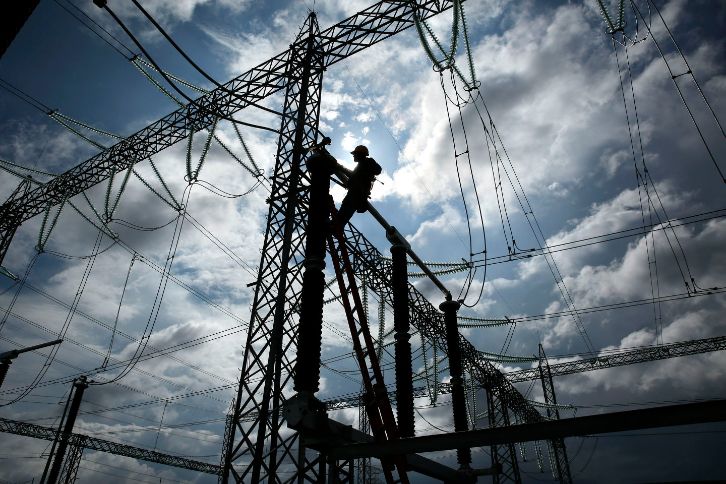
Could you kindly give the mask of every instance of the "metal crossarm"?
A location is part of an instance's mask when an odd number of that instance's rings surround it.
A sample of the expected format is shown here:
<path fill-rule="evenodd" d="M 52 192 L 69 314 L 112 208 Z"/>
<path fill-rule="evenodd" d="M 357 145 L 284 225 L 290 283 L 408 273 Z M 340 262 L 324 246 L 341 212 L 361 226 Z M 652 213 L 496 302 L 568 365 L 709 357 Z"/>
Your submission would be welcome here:
<path fill-rule="evenodd" d="M 377 357 L 375 344 L 371 336 L 367 320 L 349 257 L 344 235 L 337 220 L 337 210 L 332 206 L 332 217 L 331 232 L 328 236 L 328 249 L 330 253 L 350 331 L 356 357 L 360 369 L 365 391 L 365 408 L 374 438 L 379 442 L 395 440 L 400 437 Z M 388 483 L 400 482 L 408 483 L 404 458 L 397 458 L 393 462 L 382 460 L 384 474 Z M 393 474 L 394 470 L 398 473 L 398 479 Z"/>
<path fill-rule="evenodd" d="M 216 465 L 161 453 L 159 452 L 109 441 L 81 434 L 72 433 L 68 441 L 70 446 L 84 448 L 124 456 L 155 463 L 177 467 L 204 473 L 218 475 L 220 471 L 220 467 Z M 23 436 L 53 441 L 56 435 L 57 429 L 9 419 L 0 418 L 0 432 L 10 433 Z"/>
<path fill-rule="evenodd" d="M 726 336 L 717 337 L 671 343 L 650 347 L 638 348 L 591 358 L 552 364 L 548 365 L 552 376 L 558 376 L 639 363 L 722 350 L 726 350 Z M 512 382 L 520 382 L 538 379 L 540 378 L 539 368 L 533 368 L 506 373 L 506 378 Z"/>

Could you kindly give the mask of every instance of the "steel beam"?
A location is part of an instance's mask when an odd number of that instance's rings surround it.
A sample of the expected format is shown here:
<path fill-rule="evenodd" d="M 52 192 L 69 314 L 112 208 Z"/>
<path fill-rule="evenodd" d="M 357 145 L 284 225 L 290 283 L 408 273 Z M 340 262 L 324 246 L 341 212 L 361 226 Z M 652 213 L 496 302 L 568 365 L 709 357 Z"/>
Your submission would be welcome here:
<path fill-rule="evenodd" d="M 674 405 L 588 416 L 526 424 L 514 425 L 504 428 L 493 428 L 403 439 L 389 443 L 365 443 L 351 444 L 332 449 L 330 453 L 338 458 L 359 458 L 365 456 L 381 457 L 412 453 L 433 452 L 454 449 L 464 445 L 474 447 L 511 444 L 521 442 L 543 440 L 655 428 L 718 422 L 726 421 L 726 400 L 712 401 Z"/>
<path fill-rule="evenodd" d="M 309 415 L 300 421 L 302 439 L 306 447 L 318 450 L 322 453 L 331 457 L 335 460 L 339 459 L 335 451 L 337 447 L 353 443 L 366 443 L 372 445 L 377 445 L 373 437 L 347 425 L 342 424 L 326 417 L 322 418 L 316 415 Z M 409 470 L 446 482 L 471 482 L 471 474 L 462 472 L 416 454 L 405 455 Z M 397 441 L 388 441 L 395 445 Z"/>
<path fill-rule="evenodd" d="M 69 446 L 82 447 L 93 450 L 137 459 L 149 462 L 171 466 L 203 473 L 218 475 L 220 471 L 220 467 L 216 465 L 170 455 L 155 451 L 109 441 L 73 432 L 68 439 Z M 53 441 L 57 433 L 57 429 L 0 417 L 0 432 L 9 433 L 22 436 Z"/>
<path fill-rule="evenodd" d="M 672 358 L 721 350 L 726 350 L 726 336 L 715 337 L 671 343 L 655 346 L 639 348 L 595 357 L 548 365 L 552 376 L 559 376 L 601 369 Z M 538 367 L 505 373 L 506 378 L 512 382 L 521 382 L 539 379 L 540 375 Z"/>

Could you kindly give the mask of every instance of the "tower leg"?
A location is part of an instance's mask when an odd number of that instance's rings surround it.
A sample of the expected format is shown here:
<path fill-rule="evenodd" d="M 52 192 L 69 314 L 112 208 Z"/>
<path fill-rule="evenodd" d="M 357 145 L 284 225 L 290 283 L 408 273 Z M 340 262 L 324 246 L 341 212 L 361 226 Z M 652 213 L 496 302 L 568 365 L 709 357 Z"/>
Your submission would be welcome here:
<path fill-rule="evenodd" d="M 53 462 L 46 482 L 49 484 L 56 484 L 58 481 L 65 455 L 77 416 L 85 389 L 88 387 L 85 376 L 82 376 L 74 382 L 74 392 L 66 418 L 63 430 L 60 436 L 57 450 L 54 456 L 48 456 L 53 458 Z M 80 460 L 80 455 L 77 459 Z"/>
<path fill-rule="evenodd" d="M 542 345 L 540 343 L 539 348 L 539 358 L 540 356 L 539 369 L 545 403 L 552 405 L 547 407 L 547 418 L 559 420 L 560 417 L 557 403 L 553 381 L 549 365 Z M 550 448 L 553 455 L 553 473 L 560 483 L 570 484 L 572 480 L 566 448 L 564 441 L 562 438 L 550 441 Z"/>
<path fill-rule="evenodd" d="M 63 484 L 73 484 L 76 480 L 84 449 L 83 443 L 86 439 L 81 439 L 80 441 L 71 445 L 67 456 L 65 460 L 61 474 L 58 481 Z"/>
<path fill-rule="evenodd" d="M 493 474 L 493 483 L 497 484 L 502 483 L 522 483 L 518 466 L 516 450 L 513 444 L 506 444 L 504 445 L 496 445 L 491 447 L 492 468 L 500 471 Z M 488 415 L 490 428 L 510 426 L 510 421 L 508 411 L 506 407 L 490 388 L 486 389 Z"/>

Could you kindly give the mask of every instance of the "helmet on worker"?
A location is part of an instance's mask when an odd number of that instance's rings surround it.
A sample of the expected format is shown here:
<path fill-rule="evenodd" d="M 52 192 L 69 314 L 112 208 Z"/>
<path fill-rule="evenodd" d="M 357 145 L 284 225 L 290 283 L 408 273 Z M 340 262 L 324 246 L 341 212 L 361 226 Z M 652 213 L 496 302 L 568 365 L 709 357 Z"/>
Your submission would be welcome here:
<path fill-rule="evenodd" d="M 363 145 L 359 145 L 355 147 L 355 149 L 350 153 L 354 155 L 354 158 L 362 157 L 366 157 L 369 156 L 369 151 L 367 147 Z"/>

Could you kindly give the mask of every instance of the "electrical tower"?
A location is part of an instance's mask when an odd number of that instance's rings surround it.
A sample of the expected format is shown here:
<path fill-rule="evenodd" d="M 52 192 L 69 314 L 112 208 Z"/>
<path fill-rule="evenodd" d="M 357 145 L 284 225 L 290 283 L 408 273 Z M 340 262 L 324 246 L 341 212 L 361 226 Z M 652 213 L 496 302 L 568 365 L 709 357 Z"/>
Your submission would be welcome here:
<path fill-rule="evenodd" d="M 95 156 L 33 191 L 25 180 L 0 209 L 0 263 L 17 228 L 24 221 L 56 205 L 189 136 L 279 91 L 285 92 L 261 259 L 257 276 L 237 395 L 231 413 L 227 416 L 219 475 L 221 482 L 316 482 L 326 475 L 352 483 L 351 460 L 338 462 L 304 446 L 298 433 L 287 429 L 282 414 L 286 396 L 292 394 L 305 257 L 306 230 L 309 220 L 310 178 L 305 165 L 308 150 L 317 144 L 321 135 L 318 129 L 324 72 L 328 67 L 412 26 L 416 19 L 425 19 L 453 7 L 453 0 L 381 1 L 322 32 L 312 12 L 289 49 Z M 527 424 L 538 424 L 546 420 L 511 383 L 541 377 L 546 401 L 554 406 L 546 411 L 549 418 L 559 419 L 551 376 L 583 371 L 584 362 L 549 365 L 540 347 L 541 366 L 509 379 L 455 330 L 457 303 L 450 300 L 441 306 L 442 313 L 411 285 L 393 278 L 394 266 L 354 226 L 346 226 L 339 241 L 339 249 L 350 256 L 346 270 L 380 295 L 397 313 L 406 312 L 411 326 L 447 353 L 452 361 L 452 382 L 447 388 L 456 395 L 463 395 L 462 377 L 465 371 L 485 391 L 490 428 L 510 426 L 513 420 Z M 514 443 L 491 444 L 493 482 L 521 482 Z M 73 481 L 84 448 L 99 444 L 86 436 L 73 437 L 69 432 L 64 443 L 73 449 L 63 468 L 56 469 L 67 479 Z M 550 443 L 560 482 L 571 482 L 564 439 L 555 438 Z M 629 355 L 608 366 L 676 356 L 652 353 L 646 356 Z M 465 411 L 454 408 L 456 431 L 468 431 Z M 672 349 L 686 355 L 710 350 L 702 345 L 695 349 L 685 346 Z M 460 463 L 471 458 L 466 447 L 458 448 Z M 401 392 L 397 399 L 402 406 L 412 405 L 414 394 L 412 390 L 403 404 Z M 406 422 L 406 437 L 413 437 L 412 422 Z M 408 320 L 405 329 L 395 329 L 407 342 Z M 406 295 L 405 304 L 395 302 L 402 291 Z M 405 270 L 405 255 L 395 263 Z M 400 240 L 392 242 L 399 251 L 404 247 Z"/>

